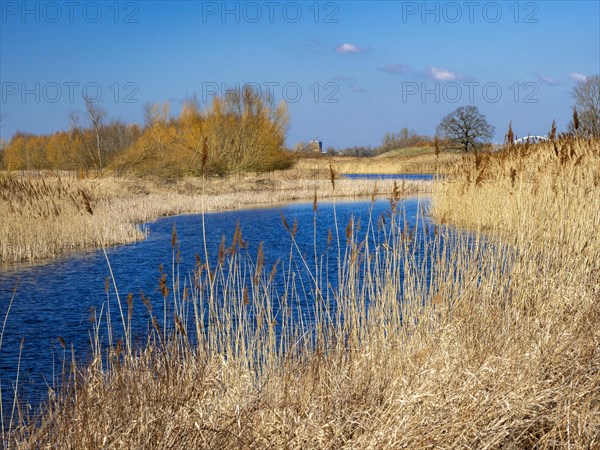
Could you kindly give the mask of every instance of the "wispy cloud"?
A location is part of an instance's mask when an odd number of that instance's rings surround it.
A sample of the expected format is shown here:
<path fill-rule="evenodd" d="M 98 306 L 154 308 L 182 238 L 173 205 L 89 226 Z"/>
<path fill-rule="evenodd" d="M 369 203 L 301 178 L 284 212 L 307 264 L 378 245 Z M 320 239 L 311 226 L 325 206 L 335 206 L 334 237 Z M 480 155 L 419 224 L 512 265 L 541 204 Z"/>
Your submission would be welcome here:
<path fill-rule="evenodd" d="M 413 73 L 413 69 L 409 66 L 404 64 L 390 64 L 378 69 L 383 72 L 388 74 L 401 75 L 407 75 Z"/>
<path fill-rule="evenodd" d="M 560 81 L 556 79 L 549 76 L 544 75 L 539 72 L 535 74 L 539 82 L 550 86 L 556 86 L 560 84 Z"/>
<path fill-rule="evenodd" d="M 576 82 L 584 82 L 587 80 L 587 76 L 580 73 L 575 72 L 571 72 L 569 76 L 571 80 L 575 81 Z"/>
<path fill-rule="evenodd" d="M 360 93 L 367 93 L 367 92 L 364 88 L 359 85 L 353 84 L 352 85 L 351 83 L 350 88 L 353 92 Z"/>
<path fill-rule="evenodd" d="M 446 69 L 432 66 L 425 69 L 425 76 L 431 79 L 441 81 L 450 81 L 462 78 L 459 73 Z"/>
<path fill-rule="evenodd" d="M 335 49 L 336 52 L 341 53 L 360 53 L 366 51 L 366 49 L 362 47 L 360 47 L 354 44 L 347 43 L 343 43 Z"/>
<path fill-rule="evenodd" d="M 367 90 L 362 87 L 360 83 L 356 78 L 349 76 L 340 75 L 333 78 L 333 80 L 339 83 L 346 85 L 352 92 L 361 93 L 367 93 Z"/>

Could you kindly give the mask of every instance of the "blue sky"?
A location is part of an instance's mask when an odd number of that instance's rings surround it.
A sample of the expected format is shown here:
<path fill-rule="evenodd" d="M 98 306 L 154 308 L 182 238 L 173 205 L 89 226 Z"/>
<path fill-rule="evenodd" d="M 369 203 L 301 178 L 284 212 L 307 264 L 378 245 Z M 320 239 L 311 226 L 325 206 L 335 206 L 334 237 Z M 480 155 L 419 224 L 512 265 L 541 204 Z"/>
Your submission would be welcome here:
<path fill-rule="evenodd" d="M 69 113 L 83 110 L 82 93 L 98 98 L 111 118 L 141 123 L 144 103 L 169 101 L 175 115 L 186 97 L 196 94 L 202 102 L 232 86 L 251 83 L 288 101 L 291 123 L 287 138 L 290 146 L 300 141 L 318 138 L 335 147 L 379 144 L 384 133 L 406 127 L 431 135 L 442 118 L 459 106 L 474 104 L 497 129 L 495 141 L 501 140 L 511 119 L 517 136 L 547 133 L 554 118 L 563 130 L 569 121 L 573 100 L 570 93 L 577 80 L 600 72 L 600 1 L 413 2 L 409 1 L 287 2 L 283 1 L 231 2 L 24 2 L 1 0 L 0 5 L 0 114 L 4 116 L 0 136 L 7 140 L 17 131 L 44 133 L 69 128 Z"/>

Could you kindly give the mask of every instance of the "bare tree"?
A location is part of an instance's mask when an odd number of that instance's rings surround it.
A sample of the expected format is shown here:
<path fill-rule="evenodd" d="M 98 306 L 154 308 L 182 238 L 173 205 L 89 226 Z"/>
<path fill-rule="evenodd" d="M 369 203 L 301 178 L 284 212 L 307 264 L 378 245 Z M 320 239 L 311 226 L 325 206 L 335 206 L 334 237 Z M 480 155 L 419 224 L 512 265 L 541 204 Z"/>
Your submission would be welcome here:
<path fill-rule="evenodd" d="M 460 107 L 443 118 L 441 122 L 436 129 L 436 133 L 447 138 L 451 141 L 462 147 L 466 152 L 473 148 L 478 144 L 490 141 L 494 134 L 495 127 L 487 123 L 484 115 L 480 113 L 477 107 L 470 105 L 465 107 Z"/>
<path fill-rule="evenodd" d="M 600 137 L 600 75 L 596 75 L 585 78 L 587 79 L 578 83 L 573 89 L 572 94 L 575 100 L 575 110 L 577 111 L 578 127 L 575 127 L 574 119 L 568 125 L 569 131 L 574 132 L 576 131 L 578 135 Z"/>
<path fill-rule="evenodd" d="M 81 118 L 78 112 L 73 111 L 69 114 L 69 118 L 71 122 L 72 126 L 72 130 L 71 139 L 75 139 L 75 135 L 81 138 L 83 142 L 83 147 L 87 153 L 89 160 L 93 165 L 97 165 L 95 159 L 92 146 L 87 139 L 85 131 L 81 123 Z"/>
<path fill-rule="evenodd" d="M 416 130 L 405 127 L 398 132 L 386 133 L 382 139 L 381 146 L 376 150 L 380 153 L 397 149 L 418 146 L 430 142 L 430 138 L 427 136 L 419 135 Z"/>
<path fill-rule="evenodd" d="M 88 97 L 84 96 L 85 103 L 88 120 L 95 135 L 96 141 L 96 147 L 98 168 L 101 174 L 103 169 L 101 154 L 100 139 L 100 131 L 103 125 L 103 121 L 107 114 L 105 110 Z"/>
<path fill-rule="evenodd" d="M 79 132 L 85 144 L 86 149 L 93 163 L 101 173 L 103 169 L 100 136 L 104 120 L 107 114 L 105 110 L 98 104 L 88 97 L 83 96 L 86 108 L 86 116 L 91 130 L 94 134 L 95 140 L 95 145 L 87 141 L 85 131 L 81 123 L 80 113 L 72 112 L 69 117 L 75 130 Z"/>
<path fill-rule="evenodd" d="M 170 107 L 169 103 L 145 103 L 143 106 L 143 110 L 144 126 L 148 128 L 153 126 L 159 123 L 166 123 L 169 119 L 169 113 Z"/>

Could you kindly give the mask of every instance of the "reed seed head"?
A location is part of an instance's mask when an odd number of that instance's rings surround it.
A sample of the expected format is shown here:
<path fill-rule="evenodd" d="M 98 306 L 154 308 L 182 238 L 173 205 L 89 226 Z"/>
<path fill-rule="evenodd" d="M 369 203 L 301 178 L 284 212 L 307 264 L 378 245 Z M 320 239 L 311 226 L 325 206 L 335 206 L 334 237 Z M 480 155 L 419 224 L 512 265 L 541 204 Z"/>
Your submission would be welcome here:
<path fill-rule="evenodd" d="M 335 190 L 335 187 L 336 173 L 334 169 L 331 160 L 329 163 L 329 170 L 330 182 L 332 186 L 332 189 Z"/>

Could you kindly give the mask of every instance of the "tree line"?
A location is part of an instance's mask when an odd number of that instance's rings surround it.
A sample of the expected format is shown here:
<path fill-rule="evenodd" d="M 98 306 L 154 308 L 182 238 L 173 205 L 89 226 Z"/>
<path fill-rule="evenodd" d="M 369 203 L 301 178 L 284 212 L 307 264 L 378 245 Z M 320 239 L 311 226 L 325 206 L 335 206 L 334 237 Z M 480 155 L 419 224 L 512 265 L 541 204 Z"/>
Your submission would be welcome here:
<path fill-rule="evenodd" d="M 46 135 L 19 133 L 0 148 L 0 168 L 11 170 L 85 170 L 146 173 L 164 176 L 237 173 L 247 171 L 266 171 L 290 167 L 297 156 L 315 156 L 315 146 L 310 143 L 299 143 L 291 152 L 285 148 L 285 138 L 289 124 L 289 118 L 285 101 L 276 105 L 272 98 L 264 97 L 250 87 L 240 90 L 230 90 L 222 97 L 214 97 L 212 104 L 202 110 L 195 96 L 186 100 L 178 116 L 170 116 L 169 104 L 148 104 L 144 106 L 144 126 L 116 121 L 107 121 L 107 112 L 89 99 L 84 98 L 85 110 L 83 117 L 76 114 L 71 115 L 71 129 Z M 418 134 L 416 130 L 405 128 L 384 134 L 380 146 L 357 146 L 340 149 L 327 148 L 325 154 L 361 157 L 374 156 L 394 150 L 412 147 L 431 147 L 436 154 L 442 149 L 473 151 L 490 145 L 495 129 L 474 105 L 460 106 L 441 120 L 433 137 Z M 572 92 L 575 101 L 572 118 L 567 132 L 586 137 L 600 137 L 600 75 L 594 75 L 576 85 Z M 506 136 L 512 142 L 515 136 Z"/>
<path fill-rule="evenodd" d="M 489 124 L 484 116 L 476 106 L 469 105 L 459 107 L 444 117 L 436 128 L 436 133 L 433 138 L 420 135 L 414 130 L 403 128 L 397 133 L 385 133 L 380 146 L 374 148 L 368 147 L 352 147 L 343 149 L 338 153 L 349 156 L 373 156 L 393 150 L 411 147 L 433 147 L 435 152 L 439 152 L 440 148 L 462 150 L 466 152 L 482 149 L 489 146 L 495 132 L 495 127 Z M 567 132 L 582 137 L 600 137 L 600 75 L 594 75 L 579 83 L 574 87 L 571 93 L 575 101 L 572 118 L 567 127 Z M 509 131 L 505 139 L 507 143 L 512 144 L 516 137 L 513 133 L 511 124 L 509 124 Z M 555 123 L 548 136 L 556 132 Z"/>
<path fill-rule="evenodd" d="M 293 161 L 292 155 L 285 150 L 285 137 L 289 122 L 286 104 L 282 102 L 276 105 L 271 98 L 261 96 L 250 87 L 229 91 L 222 97 L 215 97 L 210 105 L 202 109 L 195 97 L 186 99 L 178 116 L 172 116 L 168 104 L 148 104 L 144 106 L 144 125 L 140 126 L 135 124 L 127 125 L 119 121 L 106 121 L 107 113 L 96 103 L 84 98 L 86 108 L 84 116 L 71 115 L 72 127 L 67 131 L 61 131 L 47 135 L 16 133 L 0 152 L 2 166 L 9 170 L 94 170 L 101 173 L 106 170 L 121 173 L 131 172 L 171 177 L 188 175 L 219 174 L 248 171 L 264 171 L 289 167 Z"/>

